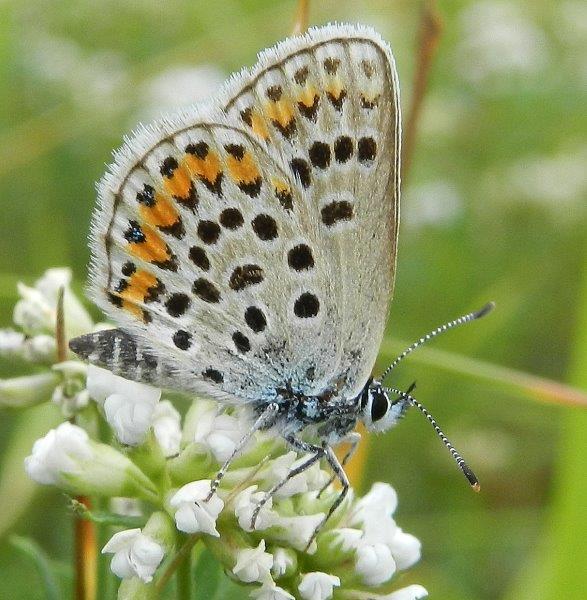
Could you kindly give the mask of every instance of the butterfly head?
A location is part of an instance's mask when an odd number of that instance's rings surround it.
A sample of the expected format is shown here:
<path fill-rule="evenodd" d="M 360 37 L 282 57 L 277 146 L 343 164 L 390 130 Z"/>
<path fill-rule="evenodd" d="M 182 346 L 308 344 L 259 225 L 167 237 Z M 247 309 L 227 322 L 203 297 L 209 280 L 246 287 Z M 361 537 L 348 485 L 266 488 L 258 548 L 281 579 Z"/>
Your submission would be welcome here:
<path fill-rule="evenodd" d="M 394 426 L 403 415 L 409 406 L 409 403 L 401 397 L 395 400 L 391 400 L 388 392 L 378 380 L 370 379 L 365 386 L 361 395 L 360 410 L 361 417 L 367 429 L 371 431 L 382 432 L 387 430 Z"/>

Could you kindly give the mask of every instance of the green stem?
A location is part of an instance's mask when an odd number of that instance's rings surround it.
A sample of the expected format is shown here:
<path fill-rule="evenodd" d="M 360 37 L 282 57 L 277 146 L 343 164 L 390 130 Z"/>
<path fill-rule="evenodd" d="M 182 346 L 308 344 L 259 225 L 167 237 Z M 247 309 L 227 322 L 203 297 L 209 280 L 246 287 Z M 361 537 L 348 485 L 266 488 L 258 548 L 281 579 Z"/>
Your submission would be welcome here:
<path fill-rule="evenodd" d="M 169 565 L 165 570 L 155 584 L 156 591 L 160 593 L 166 585 L 174 573 L 179 570 L 181 565 L 185 562 L 189 565 L 187 569 L 191 574 L 191 551 L 200 538 L 198 534 L 195 534 L 188 537 L 175 556 Z M 179 595 L 179 589 L 181 585 L 180 581 L 182 577 L 178 576 L 178 598 L 184 599 L 189 597 Z"/>
<path fill-rule="evenodd" d="M 177 596 L 178 600 L 191 600 L 192 588 L 192 572 L 191 549 L 186 554 L 184 558 L 179 565 L 176 573 L 177 589 Z"/>

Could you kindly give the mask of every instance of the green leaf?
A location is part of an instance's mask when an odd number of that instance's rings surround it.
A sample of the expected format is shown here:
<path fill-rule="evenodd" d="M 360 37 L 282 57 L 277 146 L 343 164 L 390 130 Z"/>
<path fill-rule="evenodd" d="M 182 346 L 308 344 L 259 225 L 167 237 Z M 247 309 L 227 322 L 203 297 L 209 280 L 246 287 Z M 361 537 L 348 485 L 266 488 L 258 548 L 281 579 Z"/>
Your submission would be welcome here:
<path fill-rule="evenodd" d="M 62 596 L 55 578 L 52 572 L 48 557 L 38 544 L 32 539 L 20 536 L 12 535 L 9 541 L 13 546 L 28 556 L 34 563 L 37 568 L 42 580 L 47 600 L 60 600 Z"/>
<path fill-rule="evenodd" d="M 39 486 L 28 477 L 24 470 L 24 458 L 30 454 L 34 442 L 63 419 L 56 406 L 49 404 L 45 404 L 14 414 L 12 431 L 4 449 L 2 460 L 0 464 L 0 498 L 2 498 L 2 510 L 0 510 L 0 538 L 9 530 L 30 504 Z"/>

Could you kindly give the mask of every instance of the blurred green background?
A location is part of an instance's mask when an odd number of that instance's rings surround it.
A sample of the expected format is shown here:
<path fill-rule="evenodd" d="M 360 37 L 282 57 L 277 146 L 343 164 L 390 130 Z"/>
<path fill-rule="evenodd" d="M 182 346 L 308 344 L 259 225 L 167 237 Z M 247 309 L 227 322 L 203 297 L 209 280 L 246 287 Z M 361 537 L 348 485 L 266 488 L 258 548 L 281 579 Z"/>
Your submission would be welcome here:
<path fill-rule="evenodd" d="M 445 24 L 420 122 L 413 168 L 404 189 L 396 293 L 380 363 L 390 359 L 397 340 L 411 341 L 436 325 L 493 299 L 499 308 L 488 318 L 437 341 L 437 348 L 577 385 L 587 387 L 587 169 L 585 91 L 587 84 L 587 5 L 581 1 L 446 1 L 437 4 Z M 255 61 L 256 52 L 290 33 L 295 9 L 294 0 L 224 0 L 213 2 L 177 0 L 3 1 L 0 10 L 0 327 L 10 326 L 18 279 L 30 283 L 49 266 L 70 265 L 82 290 L 88 257 L 86 235 L 94 198 L 94 184 L 121 138 L 140 121 L 209 95 L 230 72 Z M 376 479 L 392 482 L 400 496 L 398 523 L 423 541 L 423 558 L 402 582 L 422 582 L 434 598 L 456 600 L 572 600 L 585 598 L 587 543 L 587 416 L 584 410 L 531 401 L 506 384 L 498 386 L 440 368 L 415 356 L 396 372 L 394 385 L 405 388 L 415 378 L 419 394 L 482 479 L 482 495 L 472 494 L 425 421 L 413 413 L 393 433 L 371 440 L 361 487 Z M 7 542 L 8 533 L 33 536 L 65 575 L 71 551 L 71 529 L 62 494 L 30 485 L 22 472 L 22 460 L 35 440 L 59 420 L 51 406 L 43 406 L 19 414 L 3 412 L 0 419 L 0 597 L 14 599 L 44 598 L 34 564 Z M 402 84 L 404 111 L 409 105 L 422 3 L 411 0 L 324 0 L 311 3 L 311 23 L 358 21 L 372 25 L 392 44 Z M 5 377 L 25 368 L 3 362 L 0 374 Z"/>

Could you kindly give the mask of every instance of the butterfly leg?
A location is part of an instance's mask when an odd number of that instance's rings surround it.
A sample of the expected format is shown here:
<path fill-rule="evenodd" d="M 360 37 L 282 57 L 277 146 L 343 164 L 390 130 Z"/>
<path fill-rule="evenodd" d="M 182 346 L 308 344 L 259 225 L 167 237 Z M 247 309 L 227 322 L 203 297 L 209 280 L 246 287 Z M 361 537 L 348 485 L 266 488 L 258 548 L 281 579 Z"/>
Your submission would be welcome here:
<path fill-rule="evenodd" d="M 341 462 L 341 468 L 345 466 L 355 453 L 359 443 L 361 439 L 361 434 L 357 432 L 352 432 L 346 436 L 341 442 L 342 443 L 346 442 L 350 444 L 350 448 L 349 449 L 343 458 Z M 337 477 L 338 476 L 334 474 L 329 480 L 321 489 L 318 494 L 317 498 L 320 498 L 324 491 L 334 482 Z"/>
<path fill-rule="evenodd" d="M 325 457 L 335 476 L 340 481 L 342 488 L 336 499 L 331 506 L 328 512 L 324 518 L 315 529 L 307 544 L 305 550 L 307 551 L 319 532 L 344 500 L 349 490 L 350 484 L 345 472 L 341 464 L 330 446 L 324 445 Z"/>
<path fill-rule="evenodd" d="M 250 429 L 239 441 L 230 456 L 224 463 L 214 479 L 211 483 L 210 491 L 205 501 L 209 501 L 215 493 L 222 479 L 226 473 L 230 465 L 239 453 L 249 441 L 256 431 L 271 425 L 279 411 L 279 407 L 277 403 L 270 403 L 256 420 Z"/>
<path fill-rule="evenodd" d="M 284 439 L 294 450 L 301 452 L 310 453 L 311 455 L 305 462 L 288 472 L 287 476 L 273 486 L 260 501 L 253 512 L 251 522 L 251 528 L 254 529 L 257 518 L 261 510 L 268 500 L 288 482 L 292 478 L 301 473 L 326 456 L 326 451 L 323 447 L 307 443 L 292 436 L 288 436 Z"/>

